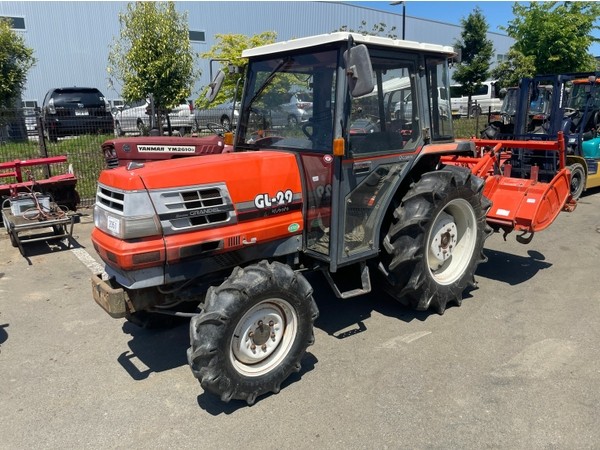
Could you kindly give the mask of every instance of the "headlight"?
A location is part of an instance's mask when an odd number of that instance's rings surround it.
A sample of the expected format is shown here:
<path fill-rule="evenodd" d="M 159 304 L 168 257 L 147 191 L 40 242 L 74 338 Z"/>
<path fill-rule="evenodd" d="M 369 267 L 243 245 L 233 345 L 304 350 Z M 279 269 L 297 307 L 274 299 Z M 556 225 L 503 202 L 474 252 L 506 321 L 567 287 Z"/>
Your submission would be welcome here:
<path fill-rule="evenodd" d="M 110 197 L 110 192 L 99 186 L 97 196 L 97 201 L 94 207 L 94 225 L 104 232 L 124 240 L 153 236 L 162 235 L 162 229 L 149 196 L 146 192 L 128 192 Z"/>

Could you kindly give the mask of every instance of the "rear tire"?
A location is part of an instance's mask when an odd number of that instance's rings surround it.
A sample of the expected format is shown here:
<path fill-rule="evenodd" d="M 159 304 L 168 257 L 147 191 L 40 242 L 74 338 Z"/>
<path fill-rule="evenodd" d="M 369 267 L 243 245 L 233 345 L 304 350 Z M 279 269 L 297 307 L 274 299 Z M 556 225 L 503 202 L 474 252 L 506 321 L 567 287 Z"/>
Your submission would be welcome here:
<path fill-rule="evenodd" d="M 138 120 L 136 124 L 136 126 L 141 136 L 147 135 L 147 129 L 145 125 L 142 120 Z"/>
<path fill-rule="evenodd" d="M 115 124 L 115 132 L 117 136 L 117 137 L 121 137 L 125 135 L 124 131 L 123 131 L 119 121 L 116 121 Z"/>
<path fill-rule="evenodd" d="M 480 106 L 478 105 L 473 105 L 471 108 L 470 113 L 470 117 L 473 117 L 480 116 L 482 112 Z"/>
<path fill-rule="evenodd" d="M 448 303 L 454 301 L 457 305 L 461 304 L 463 291 L 469 286 L 475 287 L 474 274 L 478 265 L 486 260 L 483 254 L 483 243 L 492 231 L 486 222 L 486 213 L 491 204 L 483 195 L 484 181 L 465 168 L 448 166 L 442 170 L 426 173 L 407 193 L 394 213 L 394 218 L 383 243 L 386 252 L 379 267 L 387 280 L 386 290 L 401 303 L 419 310 L 433 309 L 443 315 Z"/>
<path fill-rule="evenodd" d="M 190 327 L 191 347 L 187 350 L 188 363 L 204 390 L 220 396 L 221 400 L 227 402 L 232 399 L 245 400 L 249 405 L 253 404 L 258 396 L 270 392 L 278 393 L 282 382 L 293 372 L 299 372 L 307 347 L 314 343 L 313 324 L 318 315 L 318 310 L 312 295 L 312 288 L 303 276 L 294 272 L 289 266 L 276 262 L 270 263 L 263 261 L 255 265 L 235 269 L 230 277 L 219 287 L 209 289 L 202 313 L 191 320 Z"/>

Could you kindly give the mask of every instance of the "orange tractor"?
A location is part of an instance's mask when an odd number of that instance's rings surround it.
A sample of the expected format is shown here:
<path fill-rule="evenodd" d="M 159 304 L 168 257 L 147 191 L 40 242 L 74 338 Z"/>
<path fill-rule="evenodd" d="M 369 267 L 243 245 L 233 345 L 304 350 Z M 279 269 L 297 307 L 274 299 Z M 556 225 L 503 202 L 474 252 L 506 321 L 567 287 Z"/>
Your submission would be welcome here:
<path fill-rule="evenodd" d="M 188 362 L 203 388 L 225 400 L 240 399 L 252 404 L 260 394 L 279 391 L 282 382 L 299 368 L 307 347 L 313 343 L 313 324 L 319 313 L 304 271 L 322 271 L 338 298 L 348 298 L 370 292 L 373 279 L 402 304 L 421 310 L 433 309 L 442 315 L 448 304 L 460 304 L 464 289 L 474 285 L 475 268 L 485 260 L 482 247 L 492 228 L 530 233 L 543 229 L 569 204 L 569 173 L 564 164 L 564 143 L 522 143 L 556 162 L 554 176 L 544 180 L 534 166 L 525 178 L 508 177 L 499 155 L 508 144 L 501 141 L 455 141 L 450 113 L 448 61 L 455 56 L 452 48 L 348 33 L 335 33 L 278 43 L 244 51 L 243 56 L 249 59 L 236 134 L 225 135 L 233 145 L 234 152 L 129 165 L 100 173 L 94 215 L 93 245 L 106 264 L 106 277 L 93 276 L 93 299 L 111 315 L 149 327 L 174 316 L 191 317 Z M 288 92 L 304 92 L 313 100 L 309 118 L 301 122 L 276 124 Z"/>

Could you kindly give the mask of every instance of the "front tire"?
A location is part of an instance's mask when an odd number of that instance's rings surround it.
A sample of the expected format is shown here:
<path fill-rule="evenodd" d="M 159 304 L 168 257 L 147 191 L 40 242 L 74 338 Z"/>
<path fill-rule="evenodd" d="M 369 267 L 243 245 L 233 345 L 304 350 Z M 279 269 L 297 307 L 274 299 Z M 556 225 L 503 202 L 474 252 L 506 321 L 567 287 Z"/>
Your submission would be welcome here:
<path fill-rule="evenodd" d="M 219 287 L 209 289 L 202 313 L 192 318 L 190 325 L 191 347 L 187 350 L 188 363 L 204 390 L 220 396 L 223 401 L 234 399 L 245 400 L 249 405 L 253 404 L 258 396 L 270 392 L 278 393 L 282 382 L 293 372 L 299 372 L 307 347 L 314 343 L 313 324 L 319 312 L 312 296 L 312 288 L 303 276 L 294 272 L 289 266 L 276 262 L 270 263 L 263 261 L 255 265 L 235 269 L 230 277 Z"/>
<path fill-rule="evenodd" d="M 571 173 L 570 189 L 573 200 L 578 200 L 582 194 L 585 188 L 586 184 L 586 177 L 585 170 L 582 164 L 578 163 L 574 163 L 569 166 L 569 169 Z"/>
<path fill-rule="evenodd" d="M 463 291 L 469 286 L 475 287 L 474 274 L 478 265 L 486 260 L 483 251 L 484 240 L 492 233 L 486 222 L 486 213 L 491 204 L 483 195 L 484 181 L 465 168 L 449 166 L 444 169 L 424 174 L 405 196 L 394 214 L 394 218 L 383 243 L 386 253 L 379 267 L 387 280 L 386 290 L 401 303 L 419 310 L 433 309 L 442 315 L 450 301 L 454 301 L 457 305 L 461 304 Z"/>

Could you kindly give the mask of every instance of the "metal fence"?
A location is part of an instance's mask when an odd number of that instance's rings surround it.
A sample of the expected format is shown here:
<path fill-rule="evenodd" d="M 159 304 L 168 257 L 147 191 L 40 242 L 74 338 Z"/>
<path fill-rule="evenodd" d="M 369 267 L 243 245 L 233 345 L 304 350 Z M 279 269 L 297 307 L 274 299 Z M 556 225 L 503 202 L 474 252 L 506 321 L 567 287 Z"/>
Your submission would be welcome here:
<path fill-rule="evenodd" d="M 77 178 L 77 190 L 80 199 L 79 207 L 88 207 L 93 205 L 96 189 L 96 184 L 100 171 L 104 169 L 104 160 L 101 150 L 101 144 L 107 139 L 114 137 L 114 130 L 110 127 L 103 126 L 103 129 L 96 127 L 93 121 L 87 121 L 87 125 L 72 129 L 64 136 L 57 137 L 45 130 L 39 109 L 35 108 L 18 108 L 0 111 L 0 163 L 18 161 L 57 156 L 66 156 L 68 162 L 41 166 L 33 166 L 28 169 L 27 178 L 40 179 L 72 171 Z M 3 175 L 0 170 L 0 185 L 9 185 L 17 181 L 14 177 Z"/>

